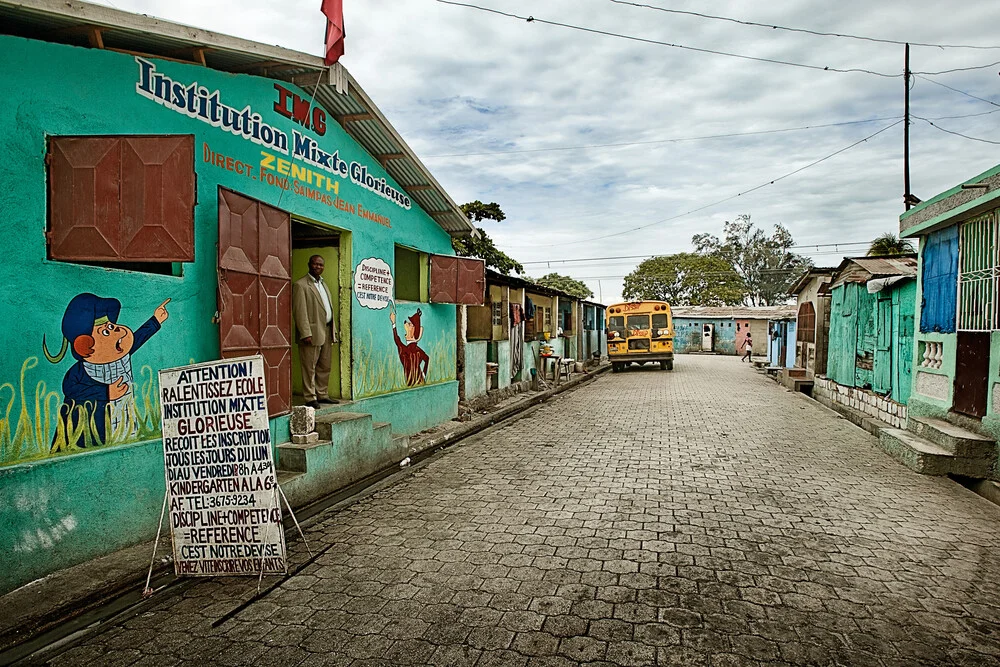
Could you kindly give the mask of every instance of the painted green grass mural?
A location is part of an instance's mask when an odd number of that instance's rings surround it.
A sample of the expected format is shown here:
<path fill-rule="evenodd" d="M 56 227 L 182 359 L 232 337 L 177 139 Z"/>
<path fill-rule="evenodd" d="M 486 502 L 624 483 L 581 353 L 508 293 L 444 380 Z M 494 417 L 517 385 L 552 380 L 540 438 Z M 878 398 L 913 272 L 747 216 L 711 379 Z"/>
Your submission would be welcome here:
<path fill-rule="evenodd" d="M 394 350 L 390 351 L 375 346 L 373 334 L 369 331 L 367 339 L 360 340 L 358 344 L 358 352 L 355 362 L 355 378 L 356 396 L 361 397 L 369 397 L 410 388 L 407 384 L 403 366 Z M 455 366 L 456 352 L 456 341 L 441 332 L 426 349 L 429 359 L 426 380 L 423 385 L 436 384 L 454 380 L 456 376 Z"/>
<path fill-rule="evenodd" d="M 0 467 L 104 447 L 154 439 L 160 437 L 160 406 L 157 398 L 156 377 L 151 367 L 147 365 L 141 367 L 138 380 L 127 396 L 126 417 L 117 427 L 112 428 L 110 415 L 92 415 L 82 406 L 75 406 L 72 413 L 64 416 L 59 413 L 64 399 L 59 392 L 51 390 L 45 380 L 38 380 L 33 387 L 29 374 L 39 365 L 39 358 L 32 356 L 23 361 L 17 383 L 7 382 L 0 385 Z M 102 442 L 98 434 L 103 431 L 108 434 L 107 442 Z M 97 418 L 104 419 L 104 429 L 98 429 Z"/>

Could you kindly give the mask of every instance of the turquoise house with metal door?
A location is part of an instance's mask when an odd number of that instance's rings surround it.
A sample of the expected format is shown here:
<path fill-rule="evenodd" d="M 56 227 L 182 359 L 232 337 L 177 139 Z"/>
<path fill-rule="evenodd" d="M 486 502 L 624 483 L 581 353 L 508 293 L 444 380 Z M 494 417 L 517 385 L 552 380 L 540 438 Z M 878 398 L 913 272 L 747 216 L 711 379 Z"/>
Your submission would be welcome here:
<path fill-rule="evenodd" d="M 407 436 L 457 415 L 456 304 L 483 304 L 483 263 L 454 257 L 450 237 L 475 232 L 465 216 L 347 71 L 320 58 L 82 2 L 64 4 L 0 0 L 0 84 L 6 100 L 0 108 L 0 144 L 3 148 L 0 223 L 8 241 L 0 268 L 0 311 L 7 335 L 0 374 L 0 594 L 51 572 L 154 537 L 165 489 L 157 371 L 201 361 L 259 354 L 265 359 L 271 441 L 283 488 L 293 504 L 300 504 L 395 464 L 411 453 Z M 328 393 L 342 402 L 321 411 L 323 445 L 295 447 L 289 441 L 289 410 L 299 400 L 298 336 L 291 319 L 291 283 L 304 276 L 311 255 L 324 256 L 338 339 Z M 101 336 L 127 329 L 135 336 L 108 353 Z"/>
<path fill-rule="evenodd" d="M 940 418 L 995 439 L 1000 438 L 1000 165 L 925 201 L 900 216 L 900 237 L 919 240 L 918 330 L 913 362 L 916 373 L 913 395 L 910 404 L 911 414 Z"/>
<path fill-rule="evenodd" d="M 867 390 L 905 406 L 909 401 L 911 389 L 917 261 L 915 256 L 846 258 L 839 266 L 830 285 L 831 302 L 826 377 L 841 386 Z"/>

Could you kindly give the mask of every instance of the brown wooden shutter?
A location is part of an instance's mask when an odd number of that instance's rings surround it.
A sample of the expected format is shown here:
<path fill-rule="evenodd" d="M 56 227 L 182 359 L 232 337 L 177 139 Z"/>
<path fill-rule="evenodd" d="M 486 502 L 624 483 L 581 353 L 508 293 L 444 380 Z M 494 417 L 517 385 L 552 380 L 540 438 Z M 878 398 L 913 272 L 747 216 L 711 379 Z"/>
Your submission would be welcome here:
<path fill-rule="evenodd" d="M 121 168 L 120 141 L 115 138 L 64 138 L 51 139 L 49 154 L 49 251 L 51 259 L 66 260 L 120 260 L 120 225 L 119 190 Z"/>
<path fill-rule="evenodd" d="M 192 135 L 116 137 L 54 137 L 49 142 L 49 255 L 52 259 L 76 261 L 194 262 L 194 208 L 196 197 L 194 162 L 194 139 Z"/>
<path fill-rule="evenodd" d="M 436 303 L 451 303 L 469 305 L 483 305 L 485 301 L 485 264 L 482 260 L 443 255 L 430 255 L 430 301 Z"/>
<path fill-rule="evenodd" d="M 121 140 L 122 172 L 121 191 L 121 216 L 123 257 L 129 261 L 194 262 L 194 210 L 195 200 L 194 137 L 189 135 L 158 137 L 126 137 Z"/>
<path fill-rule="evenodd" d="M 463 258 L 457 258 L 457 276 L 456 303 L 468 305 L 480 305 L 484 303 L 486 282 L 485 277 L 485 264 L 482 260 Z"/>
<path fill-rule="evenodd" d="M 223 188 L 219 188 L 218 205 L 219 229 L 219 282 L 220 342 L 223 359 L 261 353 L 267 366 L 268 411 L 272 416 L 289 412 L 291 405 L 291 283 L 290 217 L 288 213 Z"/>
<path fill-rule="evenodd" d="M 457 284 L 457 258 L 453 256 L 435 255 L 430 255 L 430 280 L 429 301 L 436 303 L 455 303 Z"/>

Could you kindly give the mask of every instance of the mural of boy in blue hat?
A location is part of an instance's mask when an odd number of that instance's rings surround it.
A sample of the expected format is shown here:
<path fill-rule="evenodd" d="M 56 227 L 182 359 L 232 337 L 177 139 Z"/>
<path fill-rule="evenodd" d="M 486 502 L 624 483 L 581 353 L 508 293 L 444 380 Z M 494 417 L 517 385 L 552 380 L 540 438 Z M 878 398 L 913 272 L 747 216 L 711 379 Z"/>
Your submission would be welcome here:
<path fill-rule="evenodd" d="M 131 402 L 129 398 L 133 380 L 131 355 L 161 328 L 161 324 L 169 317 L 166 308 L 169 298 L 155 309 L 153 316 L 135 331 L 118 323 L 121 305 L 118 299 L 99 297 L 90 293 L 82 293 L 73 298 L 67 306 L 62 322 L 63 344 L 57 356 L 50 355 L 43 336 L 43 351 L 50 362 L 58 363 L 63 357 L 69 345 L 77 361 L 64 376 L 62 385 L 64 402 L 60 409 L 60 416 L 68 431 L 76 431 L 78 419 L 92 419 L 98 445 L 107 443 L 107 427 L 120 438 L 136 434 L 135 416 L 129 414 Z"/>
<path fill-rule="evenodd" d="M 415 313 L 404 321 L 404 330 L 405 344 L 401 340 L 395 327 L 396 321 L 395 307 L 392 306 L 389 315 L 393 328 L 394 339 L 403 369 L 407 386 L 414 386 L 425 382 L 429 363 L 429 356 L 417 345 L 424 331 L 420 323 L 422 311 L 418 308 Z"/>

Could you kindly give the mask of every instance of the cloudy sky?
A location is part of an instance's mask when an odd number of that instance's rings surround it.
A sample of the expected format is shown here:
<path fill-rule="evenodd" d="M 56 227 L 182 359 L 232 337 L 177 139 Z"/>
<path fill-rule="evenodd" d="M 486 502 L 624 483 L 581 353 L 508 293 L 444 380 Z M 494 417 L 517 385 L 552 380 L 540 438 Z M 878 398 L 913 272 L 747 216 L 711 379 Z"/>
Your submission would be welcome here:
<path fill-rule="evenodd" d="M 564 260 L 675 253 L 689 249 L 693 233 L 721 233 L 724 222 L 744 213 L 765 229 L 783 223 L 818 265 L 836 265 L 842 256 L 863 253 L 863 244 L 884 231 L 897 231 L 903 191 L 903 45 L 808 34 L 661 11 L 650 6 L 807 30 L 939 45 L 911 47 L 912 90 L 911 161 L 911 192 L 925 200 L 1000 162 L 1000 49 L 954 48 L 963 45 L 1000 47 L 1000 3 L 983 0 L 953 5 L 931 0 L 861 1 L 778 0 L 766 3 L 635 0 L 633 5 L 611 0 L 471 0 L 471 4 L 537 20 L 532 22 L 432 0 L 344 0 L 347 37 L 343 62 L 456 201 L 497 201 L 508 215 L 504 223 L 486 225 L 487 232 L 535 278 L 552 270 L 584 280 L 606 304 L 620 299 L 622 279 L 641 259 Z M 320 55 L 324 23 L 316 0 L 242 0 L 238 3 L 209 0 L 99 0 L 103 4 Z M 706 50 L 809 66 L 804 67 L 712 54 Z M 545 21 L 620 35 L 614 36 L 554 25 Z"/>

